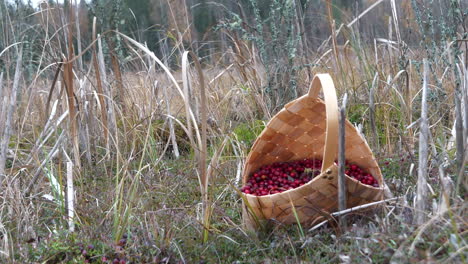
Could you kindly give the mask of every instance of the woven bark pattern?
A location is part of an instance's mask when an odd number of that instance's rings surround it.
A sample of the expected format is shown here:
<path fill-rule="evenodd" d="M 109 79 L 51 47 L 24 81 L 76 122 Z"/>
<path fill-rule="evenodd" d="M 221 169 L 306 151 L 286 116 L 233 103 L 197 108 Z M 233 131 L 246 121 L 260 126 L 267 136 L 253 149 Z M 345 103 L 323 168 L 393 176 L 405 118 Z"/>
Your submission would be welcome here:
<path fill-rule="evenodd" d="M 326 120 L 325 103 L 320 99 L 305 95 L 287 104 L 277 115 L 275 115 L 255 142 L 247 159 L 243 177 L 243 184 L 245 184 L 252 173 L 262 166 L 276 162 L 284 162 L 309 158 L 322 159 L 324 148 L 326 132 Z M 285 224 L 296 223 L 297 221 L 292 209 L 293 205 L 302 225 L 312 225 L 319 220 L 328 218 L 329 214 L 337 210 L 338 206 L 337 195 L 337 168 L 334 164 L 310 182 L 300 187 L 277 194 L 263 196 L 245 195 L 256 216 L 260 219 L 272 219 Z M 383 183 L 383 178 L 377 163 L 367 143 L 363 140 L 350 122 L 346 120 L 346 159 L 350 162 L 358 165 L 374 176 L 381 187 Z M 379 200 L 383 198 L 383 188 L 376 188 L 362 184 L 350 177 L 346 177 L 348 199 L 347 206 L 352 207 Z"/>

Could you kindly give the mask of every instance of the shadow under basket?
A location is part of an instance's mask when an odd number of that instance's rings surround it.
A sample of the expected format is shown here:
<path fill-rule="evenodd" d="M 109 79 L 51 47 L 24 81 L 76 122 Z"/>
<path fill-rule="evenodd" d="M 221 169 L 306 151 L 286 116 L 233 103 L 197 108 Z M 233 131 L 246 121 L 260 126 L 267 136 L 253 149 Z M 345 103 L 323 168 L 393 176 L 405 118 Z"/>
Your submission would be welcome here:
<path fill-rule="evenodd" d="M 259 196 L 242 193 L 244 199 L 243 210 L 244 223 L 251 228 L 257 228 L 257 220 L 270 220 L 283 224 L 293 224 L 299 222 L 304 226 L 310 227 L 324 220 L 330 219 L 330 214 L 338 210 L 338 168 L 335 162 L 337 156 L 338 140 L 338 110 L 336 93 L 332 78 L 327 74 L 318 74 L 314 78 L 307 94 L 286 104 L 284 108 L 271 119 L 263 131 L 256 140 L 247 158 L 243 176 L 243 186 L 247 183 L 249 177 L 262 166 L 278 162 L 286 162 L 304 159 L 319 159 L 323 161 L 321 173 L 309 182 L 297 188 L 274 194 Z M 347 208 L 358 206 L 383 199 L 384 182 L 380 169 L 369 147 L 352 124 L 346 119 L 345 138 L 345 153 L 347 161 L 360 167 L 368 173 L 372 174 L 378 183 L 379 188 L 364 184 L 346 175 Z M 324 100 L 318 99 L 318 93 L 323 88 Z"/>

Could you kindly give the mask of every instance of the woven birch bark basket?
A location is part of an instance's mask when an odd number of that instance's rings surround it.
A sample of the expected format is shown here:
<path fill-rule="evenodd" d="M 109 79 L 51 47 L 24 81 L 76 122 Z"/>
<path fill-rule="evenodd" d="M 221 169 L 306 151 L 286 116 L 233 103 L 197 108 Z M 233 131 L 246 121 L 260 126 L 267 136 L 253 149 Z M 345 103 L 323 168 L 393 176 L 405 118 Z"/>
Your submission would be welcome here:
<path fill-rule="evenodd" d="M 330 218 L 330 213 L 337 211 L 338 205 L 338 168 L 335 162 L 338 146 L 338 113 L 337 98 L 333 80 L 329 74 L 319 74 L 314 77 L 307 94 L 286 104 L 284 108 L 272 118 L 263 131 L 256 140 L 247 158 L 243 176 L 243 185 L 245 185 L 251 175 L 262 166 L 278 162 L 285 162 L 306 159 L 322 159 L 321 173 L 312 180 L 300 187 L 279 193 L 262 196 L 258 196 L 242 193 L 244 203 L 243 208 L 245 224 L 250 227 L 256 227 L 257 220 L 271 220 L 284 224 L 291 224 L 299 222 L 305 226 L 312 226 L 317 223 Z M 352 124 L 346 120 L 345 137 L 345 153 L 347 161 L 360 167 L 367 172 L 372 174 L 379 183 L 379 187 L 373 187 L 362 183 L 346 175 L 347 203 L 348 208 L 357 206 L 383 199 L 383 178 L 379 167 L 369 147 Z M 318 99 L 319 91 L 323 90 L 324 100 Z"/>

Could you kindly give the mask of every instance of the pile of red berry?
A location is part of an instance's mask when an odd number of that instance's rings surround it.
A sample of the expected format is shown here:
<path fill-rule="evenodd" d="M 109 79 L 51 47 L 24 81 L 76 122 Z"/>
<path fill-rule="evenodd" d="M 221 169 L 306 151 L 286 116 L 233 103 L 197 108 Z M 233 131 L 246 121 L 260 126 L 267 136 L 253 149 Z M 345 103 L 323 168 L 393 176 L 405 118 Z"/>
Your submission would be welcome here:
<path fill-rule="evenodd" d="M 302 160 L 287 162 L 275 163 L 263 166 L 252 175 L 246 184 L 241 190 L 243 193 L 259 196 L 278 193 L 301 186 L 308 182 L 316 176 L 320 174 L 320 170 L 322 165 L 322 160 L 317 160 L 306 159 Z"/>
<path fill-rule="evenodd" d="M 322 160 L 312 159 L 306 159 L 290 162 L 279 162 L 263 166 L 252 175 L 244 187 L 240 188 L 243 193 L 259 196 L 280 193 L 284 191 L 296 188 L 303 185 L 311 180 L 316 176 L 320 174 L 322 164 Z M 356 165 L 346 163 L 346 174 L 361 182 L 361 183 L 373 186 L 378 188 L 378 183 L 371 174 L 367 173 Z"/>
<path fill-rule="evenodd" d="M 379 187 L 377 180 L 369 173 L 367 173 L 357 165 L 351 164 L 346 163 L 345 174 L 361 182 L 361 183 L 369 185 L 375 187 Z"/>

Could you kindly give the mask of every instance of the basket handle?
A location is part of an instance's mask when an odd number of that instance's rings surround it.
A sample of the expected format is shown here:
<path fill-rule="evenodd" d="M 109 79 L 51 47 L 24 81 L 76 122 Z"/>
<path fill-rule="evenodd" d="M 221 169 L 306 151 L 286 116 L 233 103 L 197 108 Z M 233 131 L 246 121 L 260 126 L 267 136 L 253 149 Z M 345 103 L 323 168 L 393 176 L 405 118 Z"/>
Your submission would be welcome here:
<path fill-rule="evenodd" d="M 326 107 L 326 128 L 324 149 L 322 165 L 321 171 L 323 171 L 331 166 L 334 162 L 337 154 L 338 144 L 338 118 L 339 114 L 338 107 L 338 103 L 335 86 L 331 77 L 329 74 L 319 74 L 315 75 L 309 88 L 308 96 L 312 98 L 318 98 L 319 91 L 322 89 L 324 94 L 324 99 Z"/>

